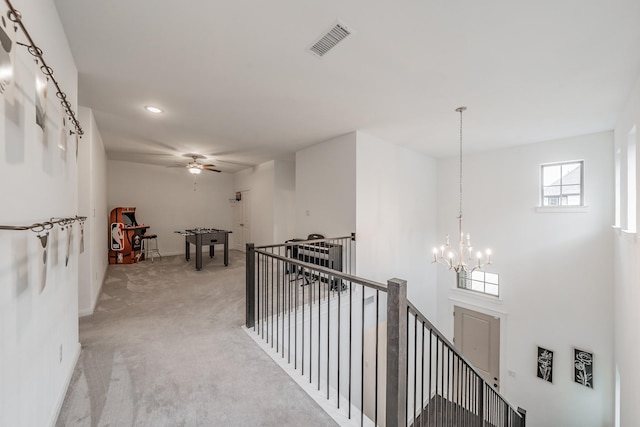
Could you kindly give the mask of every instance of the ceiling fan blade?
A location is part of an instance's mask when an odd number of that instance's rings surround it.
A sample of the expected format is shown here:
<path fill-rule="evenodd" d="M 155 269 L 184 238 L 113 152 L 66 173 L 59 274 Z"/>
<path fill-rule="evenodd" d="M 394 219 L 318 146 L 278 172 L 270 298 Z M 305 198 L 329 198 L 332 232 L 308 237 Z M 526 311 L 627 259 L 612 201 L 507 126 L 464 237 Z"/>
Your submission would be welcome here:
<path fill-rule="evenodd" d="M 209 171 L 217 172 L 219 173 L 222 171 L 220 170 L 205 166 L 202 169 Z"/>
<path fill-rule="evenodd" d="M 215 167 L 215 165 L 213 164 L 204 164 L 201 166 L 206 167 Z"/>

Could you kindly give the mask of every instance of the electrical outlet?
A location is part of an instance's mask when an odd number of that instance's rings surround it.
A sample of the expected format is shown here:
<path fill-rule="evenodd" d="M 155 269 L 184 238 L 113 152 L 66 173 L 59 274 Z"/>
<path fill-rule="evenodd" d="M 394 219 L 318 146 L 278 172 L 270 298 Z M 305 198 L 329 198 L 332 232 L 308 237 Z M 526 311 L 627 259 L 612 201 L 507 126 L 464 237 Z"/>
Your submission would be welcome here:
<path fill-rule="evenodd" d="M 64 345 L 60 344 L 59 349 L 59 363 L 62 363 L 63 357 L 63 346 Z"/>

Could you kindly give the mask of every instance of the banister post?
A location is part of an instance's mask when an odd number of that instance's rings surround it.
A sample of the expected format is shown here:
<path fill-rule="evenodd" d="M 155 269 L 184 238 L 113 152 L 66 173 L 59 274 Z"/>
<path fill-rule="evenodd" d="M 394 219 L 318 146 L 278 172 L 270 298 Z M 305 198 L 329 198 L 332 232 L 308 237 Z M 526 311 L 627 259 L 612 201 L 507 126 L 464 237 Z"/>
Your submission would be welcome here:
<path fill-rule="evenodd" d="M 478 416 L 480 421 L 480 425 L 484 425 L 485 403 L 484 394 L 485 384 L 484 380 L 480 377 L 478 377 L 478 390 L 477 394 L 478 406 Z"/>
<path fill-rule="evenodd" d="M 526 425 L 526 410 L 520 407 L 518 407 L 517 410 L 521 417 L 521 423 L 520 427 L 525 427 Z"/>
<path fill-rule="evenodd" d="M 407 309 L 408 311 L 406 280 L 392 279 L 387 282 L 388 287 L 387 292 L 387 360 L 386 387 L 386 427 L 406 427 L 406 420 L 407 354 Z"/>
<path fill-rule="evenodd" d="M 253 243 L 246 243 L 246 297 L 245 295 L 246 302 L 246 328 L 253 328 L 255 323 L 255 248 Z"/>

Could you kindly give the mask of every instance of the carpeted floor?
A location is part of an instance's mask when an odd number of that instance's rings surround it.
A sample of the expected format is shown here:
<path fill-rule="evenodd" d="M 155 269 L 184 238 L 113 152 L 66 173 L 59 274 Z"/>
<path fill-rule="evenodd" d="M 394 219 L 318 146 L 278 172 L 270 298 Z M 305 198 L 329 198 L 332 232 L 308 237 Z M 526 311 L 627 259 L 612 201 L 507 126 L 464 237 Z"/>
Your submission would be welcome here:
<path fill-rule="evenodd" d="M 244 253 L 230 251 L 230 266 L 224 268 L 221 253 L 212 259 L 204 256 L 202 272 L 195 271 L 193 258 L 188 264 L 181 256 L 165 257 L 132 265 L 109 265 L 104 286 L 94 315 L 80 318 L 80 339 L 82 350 L 56 426 L 172 426 L 332 426 L 336 423 L 294 383 L 251 339 L 243 330 L 245 304 L 244 291 Z"/>

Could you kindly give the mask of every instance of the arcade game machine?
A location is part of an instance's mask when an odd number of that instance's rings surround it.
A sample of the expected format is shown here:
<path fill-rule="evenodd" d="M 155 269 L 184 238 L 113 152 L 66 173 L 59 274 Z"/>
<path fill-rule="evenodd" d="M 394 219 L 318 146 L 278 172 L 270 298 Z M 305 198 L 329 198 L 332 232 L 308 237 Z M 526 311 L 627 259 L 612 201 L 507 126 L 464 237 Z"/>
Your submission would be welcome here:
<path fill-rule="evenodd" d="M 144 225 L 138 225 L 135 216 L 136 207 L 119 207 L 113 209 L 110 213 L 110 229 L 109 264 L 130 264 L 139 262 L 143 259 L 142 246 L 142 237 L 150 226 Z"/>

